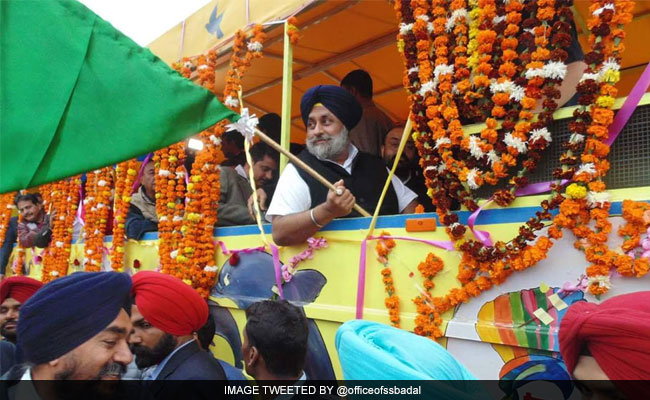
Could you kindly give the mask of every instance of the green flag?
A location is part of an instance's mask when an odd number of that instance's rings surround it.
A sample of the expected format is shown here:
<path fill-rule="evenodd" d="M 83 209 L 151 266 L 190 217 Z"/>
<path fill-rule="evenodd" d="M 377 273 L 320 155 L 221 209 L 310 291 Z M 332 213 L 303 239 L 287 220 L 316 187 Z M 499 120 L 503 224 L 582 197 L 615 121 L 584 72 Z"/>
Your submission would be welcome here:
<path fill-rule="evenodd" d="M 199 132 L 225 118 L 237 119 L 237 114 L 222 105 L 212 93 L 182 77 L 149 51 L 139 46 L 77 1 L 0 0 L 0 193 L 38 185 L 119 162 L 170 145 Z"/>

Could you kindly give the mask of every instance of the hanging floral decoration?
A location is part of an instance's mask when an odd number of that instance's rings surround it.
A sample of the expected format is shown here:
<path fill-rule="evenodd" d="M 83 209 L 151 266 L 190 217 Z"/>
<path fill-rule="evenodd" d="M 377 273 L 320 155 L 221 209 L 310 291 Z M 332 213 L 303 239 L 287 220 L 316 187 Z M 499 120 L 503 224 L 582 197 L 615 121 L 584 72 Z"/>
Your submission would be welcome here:
<path fill-rule="evenodd" d="M 85 213 L 85 221 L 84 230 L 82 234 L 84 241 L 84 267 L 85 271 L 94 272 L 101 271 L 103 257 L 105 253 L 104 238 L 108 223 L 109 212 L 111 205 L 113 174 L 113 167 L 106 167 L 87 174 L 86 189 L 86 196 L 83 202 Z"/>
<path fill-rule="evenodd" d="M 217 222 L 217 211 L 220 194 L 220 175 L 219 164 L 225 159 L 221 150 L 221 137 L 228 121 L 223 121 L 200 133 L 199 137 L 203 144 L 203 149 L 197 152 L 195 160 L 189 173 L 185 196 L 187 201 L 184 213 L 176 214 L 173 218 L 168 214 L 165 224 L 171 219 L 172 223 L 177 225 L 170 227 L 170 231 L 162 236 L 159 222 L 159 249 L 162 271 L 178 277 L 194 287 L 203 297 L 207 297 L 216 279 L 215 251 L 212 235 Z M 241 81 L 253 58 L 262 57 L 262 44 L 266 36 L 262 26 L 256 25 L 249 39 L 243 31 L 236 32 L 223 95 L 225 105 L 236 110 L 240 105 Z M 197 83 L 207 88 L 216 94 L 214 83 L 217 56 L 213 50 L 195 59 L 185 59 L 174 67 L 188 79 L 196 71 Z M 158 203 L 163 201 L 170 205 L 171 201 L 168 196 L 163 200 L 157 198 L 157 209 L 164 210 Z M 164 149 L 155 159 L 161 162 L 172 154 L 163 154 Z M 178 212 L 180 203 L 176 201 L 174 207 Z M 180 146 L 173 156 L 178 157 Z M 159 220 L 166 219 L 160 213 Z M 156 180 L 156 188 L 160 187 Z"/>
<path fill-rule="evenodd" d="M 290 42 L 292 45 L 296 45 L 300 38 L 299 32 L 299 28 L 295 25 L 297 25 L 297 17 L 293 16 L 287 19 L 288 25 L 287 34 L 289 37 Z"/>
<path fill-rule="evenodd" d="M 110 251 L 111 267 L 113 271 L 122 272 L 124 269 L 125 237 L 125 224 L 130 205 L 131 197 L 131 191 L 137 175 L 138 163 L 136 159 L 133 159 L 117 164 L 115 168 L 115 178 L 113 208 L 113 231 L 112 245 Z"/>
<path fill-rule="evenodd" d="M 78 206 L 81 181 L 80 176 L 71 177 L 51 184 L 50 198 L 52 207 L 50 215 L 51 219 L 50 223 L 52 231 L 51 240 L 50 244 L 44 254 L 42 274 L 42 281 L 46 283 L 63 276 L 67 275 L 69 264 L 74 221 L 76 217 Z"/>
<path fill-rule="evenodd" d="M 647 262 L 607 249 L 609 202 L 602 179 L 609 166 L 606 159 L 609 149 L 604 141 L 613 118 L 612 106 L 616 91 L 614 85 L 620 76 L 619 58 L 623 49 L 624 25 L 631 20 L 632 1 L 592 0 L 591 10 L 593 17 L 589 22 L 591 52 L 584 57 L 589 66 L 577 88 L 582 106 L 569 127 L 574 133 L 564 146 L 566 151 L 560 159 L 562 167 L 553 173 L 559 181 L 552 185 L 549 197 L 540 204 L 542 208 L 521 227 L 517 236 L 507 242 L 498 241 L 492 246 L 465 236 L 468 230 L 449 209 L 454 199 L 473 211 L 479 208 L 473 192 L 485 184 L 494 185 L 507 178 L 508 188 L 496 191 L 493 200 L 505 207 L 515 199 L 515 192 L 528 184 L 527 174 L 533 171 L 553 136 L 547 129 L 560 96 L 558 86 L 566 75 L 567 48 L 571 45 L 570 26 L 572 16 L 570 0 L 479 0 L 467 2 L 463 0 L 396 0 L 395 7 L 399 22 L 398 46 L 405 59 L 404 85 L 408 91 L 416 142 L 430 195 L 449 236 L 463 254 L 457 277 L 462 286 L 451 290 L 446 295 L 418 303 L 418 315 L 438 315 L 502 282 L 512 273 L 531 267 L 544 258 L 564 227 L 572 229 L 592 266 L 587 271 L 590 281 L 589 290 L 596 295 L 607 291 L 609 272 L 615 268 L 621 275 L 642 276 L 647 270 Z M 487 124 L 479 135 L 464 135 L 461 117 Z M 574 179 L 564 195 L 559 179 Z M 536 233 L 550 221 L 554 221 L 545 237 Z M 537 106 L 542 108 L 535 121 L 533 112 Z M 553 219 L 551 211 L 560 208 L 560 214 Z M 638 221 L 630 230 L 641 231 Z M 434 337 L 442 334 L 431 327 Z"/>
<path fill-rule="evenodd" d="M 384 301 L 384 302 L 389 314 L 389 318 L 392 326 L 400 328 L 400 314 L 399 310 L 400 302 L 399 298 L 396 293 L 391 269 L 388 261 L 388 257 L 392 250 L 396 245 L 394 240 L 386 237 L 391 235 L 387 232 L 382 232 L 380 236 L 383 238 L 378 239 L 375 247 L 377 255 L 377 260 L 383 265 L 383 269 L 381 270 L 382 280 L 388 297 Z"/>
<path fill-rule="evenodd" d="M 11 216 L 15 208 L 14 200 L 17 193 L 15 192 L 8 192 L 10 193 L 1 194 L 0 197 L 0 246 L 1 248 L 6 238 L 6 233 L 10 222 Z"/>

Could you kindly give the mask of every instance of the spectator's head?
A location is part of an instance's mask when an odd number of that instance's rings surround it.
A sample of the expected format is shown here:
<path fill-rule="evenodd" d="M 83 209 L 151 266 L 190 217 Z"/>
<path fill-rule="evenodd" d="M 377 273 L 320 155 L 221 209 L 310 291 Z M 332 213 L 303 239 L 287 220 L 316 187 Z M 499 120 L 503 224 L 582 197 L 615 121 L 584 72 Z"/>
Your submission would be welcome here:
<path fill-rule="evenodd" d="M 336 161 L 345 154 L 349 143 L 349 131 L 356 126 L 362 115 L 362 109 L 360 104 L 354 96 L 344 89 L 336 86 L 328 85 L 319 85 L 308 90 L 301 99 L 301 115 L 307 131 L 306 143 L 308 151 L 317 157 Z"/>
<path fill-rule="evenodd" d="M 388 167 L 392 167 L 399 147 L 404 129 L 404 125 L 398 125 L 389 131 L 387 134 L 382 147 L 382 156 Z M 409 133 L 409 137 L 401 156 L 398 165 L 396 172 L 400 178 L 407 177 L 412 169 L 416 168 L 418 164 L 418 156 L 413 139 Z"/>
<path fill-rule="evenodd" d="M 151 158 L 143 167 L 141 178 L 141 184 L 146 194 L 149 198 L 154 199 L 155 197 L 155 162 Z"/>
<path fill-rule="evenodd" d="M 205 325 L 208 317 L 208 307 L 206 301 L 190 286 L 179 279 L 166 274 L 150 271 L 141 271 L 133 276 L 133 291 L 134 303 L 131 308 L 131 321 L 133 325 L 133 331 L 129 340 L 138 368 L 143 368 L 158 364 L 179 346 L 194 338 L 195 334 Z"/>
<path fill-rule="evenodd" d="M 274 113 L 268 113 L 263 116 L 259 119 L 259 123 L 258 128 L 277 143 L 279 144 L 281 140 L 281 128 L 282 122 L 281 118 L 278 114 Z"/>
<path fill-rule="evenodd" d="M 266 300 L 252 304 L 246 311 L 247 322 L 244 331 L 244 341 L 242 347 L 246 372 L 257 380 L 271 380 L 276 379 L 297 380 L 303 372 L 307 350 L 308 328 L 307 321 L 301 310 L 284 300 L 276 301 Z"/>
<path fill-rule="evenodd" d="M 350 72 L 340 81 L 340 86 L 347 90 L 359 100 L 368 99 L 372 99 L 373 95 L 373 83 L 369 73 L 362 69 L 358 69 Z"/>
<path fill-rule="evenodd" d="M 635 380 L 639 382 L 650 380 L 650 371 L 647 367 L 650 363 L 650 291 L 645 291 L 615 296 L 599 304 L 584 302 L 578 302 L 571 305 L 560 322 L 559 339 L 559 347 L 568 371 L 578 383 L 578 387 L 583 393 L 590 392 L 595 396 L 602 395 L 602 391 L 607 390 L 611 395 L 618 391 L 623 393 L 627 396 L 606 398 L 637 398 L 639 391 L 634 384 L 629 384 L 624 380 Z M 608 387 L 602 383 L 606 380 L 615 381 Z"/>
<path fill-rule="evenodd" d="M 239 132 L 235 130 L 231 130 L 224 133 L 221 138 L 221 148 L 224 154 L 227 159 L 231 159 L 239 155 L 244 149 L 244 136 Z"/>
<path fill-rule="evenodd" d="M 15 345 L 17 336 L 17 325 L 19 320 L 20 308 L 43 284 L 41 282 L 31 278 L 22 276 L 13 276 L 3 280 L 0 284 L 0 334 Z"/>
<path fill-rule="evenodd" d="M 201 349 L 205 351 L 209 351 L 209 347 L 213 344 L 213 340 L 216 332 L 216 325 L 213 315 L 209 314 L 207 322 L 196 332 L 195 337 Z"/>
<path fill-rule="evenodd" d="M 274 173 L 278 170 L 279 164 L 279 153 L 263 142 L 260 142 L 251 147 L 250 152 L 251 158 L 253 162 L 253 171 L 256 187 L 260 188 L 269 182 L 273 177 Z M 249 174 L 248 164 L 246 164 L 245 169 L 246 173 Z"/>
<path fill-rule="evenodd" d="M 21 349 L 24 361 L 32 366 L 32 375 L 34 379 L 61 380 L 76 380 L 119 379 L 133 358 L 127 340 L 132 327 L 129 318 L 131 279 L 128 275 L 114 272 L 78 272 L 71 275 L 57 279 L 45 285 L 23 304 L 20 311 L 17 347 Z"/>
<path fill-rule="evenodd" d="M 24 222 L 37 222 L 41 221 L 45 213 L 41 195 L 38 193 L 30 193 L 26 194 L 21 194 L 15 197 L 15 204 Z"/>

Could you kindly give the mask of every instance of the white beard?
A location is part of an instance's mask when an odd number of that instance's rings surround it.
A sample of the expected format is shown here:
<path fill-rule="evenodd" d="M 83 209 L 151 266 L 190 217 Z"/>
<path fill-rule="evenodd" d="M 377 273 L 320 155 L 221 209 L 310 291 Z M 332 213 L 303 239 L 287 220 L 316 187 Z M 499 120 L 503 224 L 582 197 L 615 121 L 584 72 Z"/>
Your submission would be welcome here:
<path fill-rule="evenodd" d="M 309 138 L 306 142 L 306 146 L 309 152 L 320 159 L 334 160 L 338 156 L 347 149 L 349 142 L 349 131 L 344 127 L 342 131 L 338 135 L 334 136 L 324 133 L 321 135 Z M 325 139 L 328 142 L 321 144 L 315 144 L 316 141 Z"/>

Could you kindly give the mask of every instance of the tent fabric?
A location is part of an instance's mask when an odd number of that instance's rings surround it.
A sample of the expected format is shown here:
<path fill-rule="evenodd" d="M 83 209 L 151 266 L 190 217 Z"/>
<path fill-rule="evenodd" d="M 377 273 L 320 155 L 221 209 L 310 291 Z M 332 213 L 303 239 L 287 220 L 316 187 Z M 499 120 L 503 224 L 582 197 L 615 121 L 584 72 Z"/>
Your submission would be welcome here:
<path fill-rule="evenodd" d="M 237 115 L 219 102 L 213 94 L 182 77 L 149 51 L 139 46 L 78 2 L 61 0 L 44 2 L 11 0 L 0 2 L 1 30 L 1 55 L 0 80 L 2 115 L 0 126 L 0 193 L 42 184 L 115 163 L 170 145 L 203 130 L 225 118 L 236 120 Z"/>

